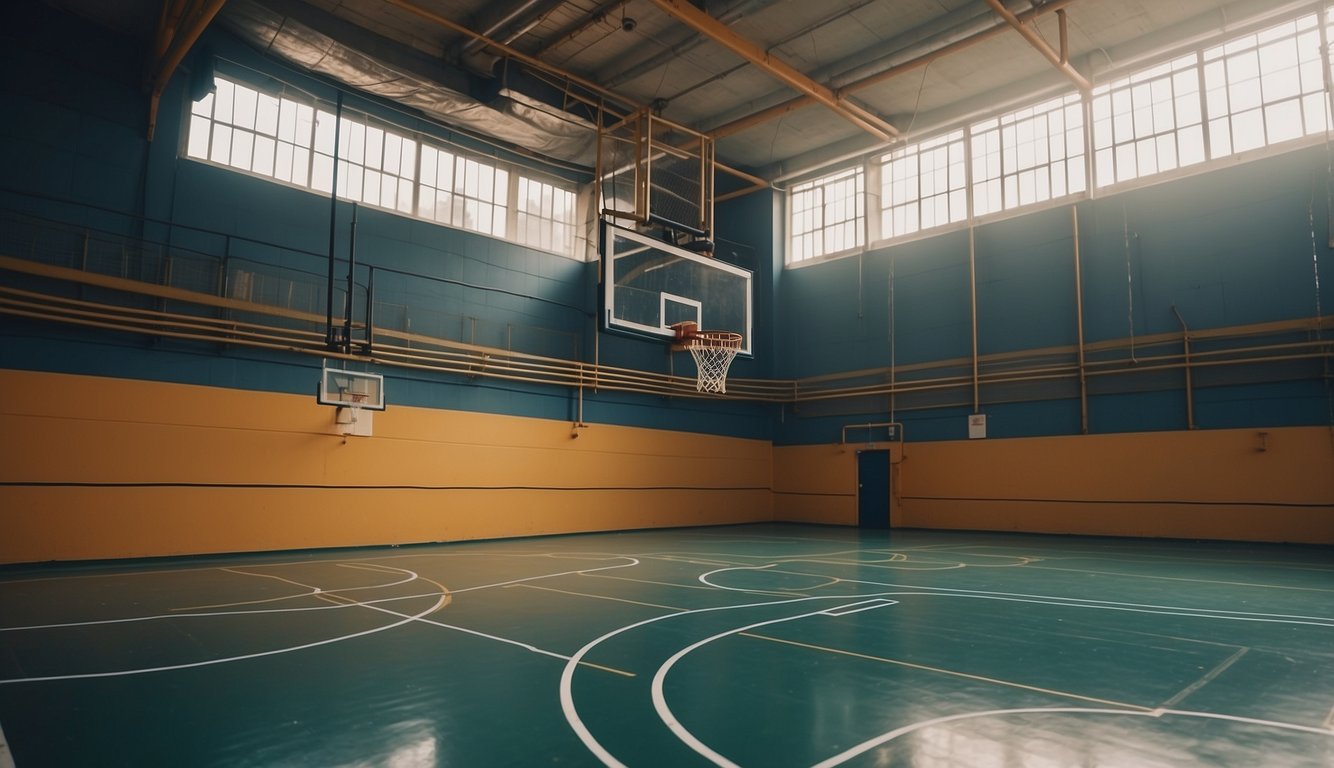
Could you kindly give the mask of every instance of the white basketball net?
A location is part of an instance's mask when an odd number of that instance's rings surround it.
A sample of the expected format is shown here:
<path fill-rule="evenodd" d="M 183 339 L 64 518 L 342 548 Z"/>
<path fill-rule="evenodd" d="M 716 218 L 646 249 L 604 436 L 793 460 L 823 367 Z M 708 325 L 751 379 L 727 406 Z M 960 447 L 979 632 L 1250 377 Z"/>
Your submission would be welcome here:
<path fill-rule="evenodd" d="M 739 349 L 741 336 L 727 333 L 725 338 L 714 338 L 709 335 L 700 334 L 690 338 L 686 343 L 697 365 L 697 392 L 725 393 L 727 372 Z M 716 334 L 720 337 L 725 335 Z"/>

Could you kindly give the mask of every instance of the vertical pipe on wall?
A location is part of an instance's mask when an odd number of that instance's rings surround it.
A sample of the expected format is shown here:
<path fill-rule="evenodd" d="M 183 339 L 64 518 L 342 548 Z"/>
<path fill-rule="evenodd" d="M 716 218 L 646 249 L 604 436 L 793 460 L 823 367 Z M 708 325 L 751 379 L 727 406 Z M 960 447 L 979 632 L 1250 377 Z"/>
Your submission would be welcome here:
<path fill-rule="evenodd" d="M 352 220 L 350 226 L 350 241 L 349 246 L 348 269 L 346 280 L 346 294 L 344 320 L 342 335 L 342 349 L 345 354 L 350 354 L 351 350 L 353 314 L 354 305 L 353 298 L 355 289 L 354 278 L 356 259 L 357 220 L 358 208 L 355 200 L 352 204 Z"/>
<path fill-rule="evenodd" d="M 858 264 L 857 318 L 860 322 L 864 316 L 864 287 L 863 283 L 864 269 L 864 257 L 865 251 L 863 250 L 857 254 Z"/>
<path fill-rule="evenodd" d="M 1334 248 L 1334 194 L 1331 194 L 1331 177 L 1334 177 L 1334 156 L 1331 155 L 1330 138 L 1327 131 L 1325 146 L 1327 164 L 1325 182 L 1327 218 L 1326 227 L 1327 247 Z M 1334 111 L 1334 80 L 1331 75 L 1331 61 L 1327 28 L 1325 22 L 1317 25 L 1320 37 L 1321 70 L 1329 108 Z M 1321 19 L 1329 19 L 1330 3 L 1326 0 L 1321 6 Z"/>
<path fill-rule="evenodd" d="M 890 382 L 889 409 L 891 422 L 896 421 L 896 357 L 895 312 L 895 266 L 893 253 L 891 255 L 888 282 L 888 319 L 889 325 L 888 329 L 890 352 Z"/>
<path fill-rule="evenodd" d="M 648 222 L 650 213 L 651 179 L 651 146 L 653 133 L 652 114 L 645 109 L 642 120 L 637 119 L 635 136 L 637 159 L 635 166 L 636 200 L 636 214 L 641 222 Z"/>
<path fill-rule="evenodd" d="M 231 254 L 231 235 L 226 235 L 224 239 L 224 244 L 223 255 L 220 267 L 220 273 L 218 281 L 218 296 L 227 296 Z"/>
<path fill-rule="evenodd" d="M 1174 303 L 1171 308 L 1176 317 L 1182 329 L 1183 347 L 1183 363 L 1185 379 L 1187 425 L 1189 430 L 1196 429 L 1193 406 L 1193 377 L 1191 363 L 1190 338 L 1188 325 Z"/>
<path fill-rule="evenodd" d="M 337 347 L 333 320 L 333 309 L 335 270 L 337 191 L 338 163 L 338 146 L 340 139 L 341 116 L 343 101 L 343 95 L 341 91 L 337 95 L 336 107 L 334 119 L 335 123 L 330 200 L 329 244 L 326 310 L 326 345 L 332 349 Z"/>
<path fill-rule="evenodd" d="M 363 348 L 365 354 L 372 354 L 374 343 L 374 276 L 375 272 L 373 266 L 368 266 L 368 278 L 366 290 L 365 321 L 365 338 Z"/>
<path fill-rule="evenodd" d="M 1123 246 L 1125 259 L 1127 279 L 1127 312 L 1130 348 L 1130 357 L 1132 365 L 1139 362 L 1136 357 L 1135 334 L 1133 311 L 1133 278 L 1131 258 L 1130 239 L 1128 225 L 1128 215 L 1124 200 L 1122 204 L 1123 212 Z"/>
<path fill-rule="evenodd" d="M 1083 315 L 1082 276 L 1079 219 L 1077 205 L 1072 205 L 1071 210 L 1074 248 L 1073 249 L 1076 311 L 1077 321 L 1077 351 L 1080 397 L 1081 434 L 1087 434 L 1089 430 L 1085 342 Z"/>
<path fill-rule="evenodd" d="M 976 269 L 975 228 L 971 224 L 968 229 L 969 241 L 969 264 L 971 331 L 972 342 L 971 351 L 973 402 L 973 414 L 980 413 L 980 397 L 978 341 L 978 318 L 976 293 Z"/>

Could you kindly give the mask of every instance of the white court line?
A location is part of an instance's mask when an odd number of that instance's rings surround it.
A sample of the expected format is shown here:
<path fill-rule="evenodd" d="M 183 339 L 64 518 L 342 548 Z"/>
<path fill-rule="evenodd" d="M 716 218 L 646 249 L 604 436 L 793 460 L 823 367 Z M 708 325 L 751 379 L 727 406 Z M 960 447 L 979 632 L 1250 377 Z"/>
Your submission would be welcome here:
<path fill-rule="evenodd" d="M 516 646 L 537 654 L 544 655 L 568 661 L 570 657 L 534 646 L 523 642 L 500 637 L 463 627 L 447 624 L 430 619 L 424 618 L 424 614 L 411 615 L 401 613 L 367 603 L 355 602 L 348 604 L 348 607 L 364 607 L 398 617 L 464 633 Z"/>
<path fill-rule="evenodd" d="M 3 727 L 0 727 L 0 768 L 15 768 L 15 763 L 3 731 Z"/>
<path fill-rule="evenodd" d="M 287 595 L 270 598 L 205 605 L 188 606 L 172 610 L 192 611 L 210 608 L 221 608 L 245 605 L 261 604 L 326 594 L 340 594 L 347 592 L 387 588 L 411 582 L 415 579 L 410 577 L 383 584 L 344 588 L 335 590 L 328 590 L 300 583 L 284 577 L 272 574 L 249 572 L 237 568 L 225 567 L 218 570 L 238 575 L 271 579 L 312 590 L 308 592 L 292 595 Z M 381 573 L 389 572 L 381 569 L 386 568 L 396 573 L 411 573 L 403 569 L 380 566 L 376 568 L 359 568 Z M 353 567 L 345 563 L 333 563 L 338 567 Z"/>
<path fill-rule="evenodd" d="M 5 679 L 0 679 L 0 684 L 108 677 L 183 669 L 249 659 L 306 649 L 374 633 L 417 621 L 519 647 L 534 653 L 568 661 L 570 657 L 521 642 L 423 618 L 442 607 L 454 590 L 410 596 L 316 607 L 247 611 L 230 611 L 190 614 L 181 614 L 21 627 L 0 628 L 0 631 L 85 626 L 164 619 L 215 617 L 366 607 L 404 619 L 387 626 L 288 648 L 182 664 L 108 672 Z M 410 615 L 378 607 L 379 603 L 427 596 L 439 596 L 436 604 L 421 613 Z M 495 585 L 478 586 L 459 591 L 475 590 L 526 582 L 543 578 L 633 566 L 639 564 L 638 560 L 623 556 L 614 556 L 606 559 L 628 559 L 632 562 L 598 568 L 544 575 L 515 580 Z M 390 566 L 381 566 L 412 575 L 401 583 L 422 578 L 414 572 Z M 298 586 L 316 589 L 316 594 L 330 595 L 336 592 L 323 592 L 316 588 L 282 579 Z M 253 573 L 248 575 L 262 577 L 266 575 Z"/>
<path fill-rule="evenodd" d="M 697 649 L 722 638 L 766 626 L 822 615 L 833 616 L 892 605 L 895 601 L 869 600 L 798 615 L 768 620 L 729 630 L 698 641 L 678 651 L 659 667 L 652 680 L 651 695 L 655 710 L 661 720 L 679 740 L 694 751 L 722 768 L 741 768 L 738 764 L 730 760 L 702 742 L 680 723 L 666 702 L 663 689 L 666 676 L 678 661 Z"/>
<path fill-rule="evenodd" d="M 339 603 L 315 606 L 284 608 L 163 614 L 135 617 L 7 627 L 0 627 L 0 632 L 9 632 L 107 625 L 162 620 L 201 618 L 220 618 L 251 615 L 283 614 L 344 609 L 364 605 L 368 605 L 439 596 L 442 592 L 433 592 L 393 597 L 361 602 Z"/>
<path fill-rule="evenodd" d="M 1158 718 L 1165 716 L 1176 716 L 1223 720 L 1277 728 L 1334 737 L 1334 732 L 1324 729 L 1286 723 L 1222 714 L 1165 709 L 1142 711 L 1092 708 L 1060 707 L 1047 708 L 1037 707 L 993 710 L 945 716 L 907 725 L 866 741 L 816 764 L 813 768 L 831 768 L 840 765 L 850 759 L 907 734 L 929 727 L 962 720 L 1017 714 L 1079 714 L 1112 715 Z"/>
<path fill-rule="evenodd" d="M 1045 570 L 1135 579 L 1161 580 L 1192 583 L 1266 589 L 1314 592 L 1334 592 L 1334 589 L 1325 588 L 1239 582 L 1208 579 L 1200 579 L 1117 572 L 1100 571 L 1076 568 L 1060 568 L 1052 566 L 1039 566 L 1035 565 L 1030 567 L 1037 570 Z"/>
<path fill-rule="evenodd" d="M 0 580 L 0 586 L 81 579 L 101 579 L 119 577 L 152 576 L 170 574 L 199 573 L 218 570 L 223 566 L 215 565 L 198 565 L 200 566 L 165 569 L 137 570 L 119 570 L 102 573 L 86 573 L 64 574 Z M 563 553 L 536 553 L 507 551 L 493 552 L 424 552 L 359 558 L 353 562 L 365 564 L 373 561 L 418 558 L 490 557 L 536 558 L 541 557 L 554 557 Z M 239 563 L 234 567 L 284 567 L 327 564 L 340 564 L 339 558 L 334 557 L 278 562 L 261 562 Z M 628 556 L 609 553 L 578 553 L 579 555 L 588 554 L 590 559 L 605 559 Z"/>
<path fill-rule="evenodd" d="M 660 621 L 690 615 L 759 607 L 789 605 L 812 601 L 848 598 L 819 596 L 736 605 L 708 607 L 653 617 L 612 630 L 591 641 L 578 650 L 566 665 L 561 676 L 559 693 L 562 710 L 569 725 L 584 745 L 597 759 L 610 768 L 626 768 L 625 764 L 614 757 L 592 734 L 590 730 L 580 717 L 574 702 L 572 687 L 573 675 L 585 656 L 603 642 L 618 635 Z"/>
<path fill-rule="evenodd" d="M 380 607 L 370 602 L 353 601 L 346 607 L 364 607 L 394 616 L 408 619 L 518 647 L 533 653 L 567 661 L 570 657 L 523 642 L 502 637 L 463 627 L 425 618 L 420 614 L 412 616 Z M 448 590 L 437 582 L 427 579 L 423 579 L 440 586 L 446 596 L 451 596 L 457 592 L 466 590 Z M 630 674 L 604 666 L 590 664 L 590 666 L 623 674 Z M 408 571 L 390 566 L 377 566 L 377 568 L 385 568 L 393 571 L 408 572 Z M 609 568 L 628 567 L 639 563 L 636 561 L 632 563 L 604 567 Z M 310 586 L 296 582 L 289 582 L 299 586 Z M 517 581 L 529 581 L 537 577 Z M 475 587 L 471 589 L 480 589 L 489 587 Z M 556 576 L 566 574 L 550 574 Z"/>
<path fill-rule="evenodd" d="M 974 555 L 980 557 L 1004 558 L 1020 562 L 993 565 L 944 560 L 914 560 L 910 556 L 890 550 L 880 550 L 875 552 L 890 555 L 880 560 L 850 559 L 832 559 L 842 555 L 853 555 L 872 550 L 840 550 L 838 551 L 778 556 L 772 554 L 752 555 L 737 553 L 715 553 L 719 555 L 746 560 L 771 560 L 770 565 L 789 563 L 813 563 L 843 566 L 855 566 L 900 571 L 933 571 L 959 569 L 974 567 L 980 568 L 1021 567 L 1042 560 L 1035 557 L 999 555 Z M 659 553 L 649 554 L 637 553 L 638 556 L 666 558 L 675 555 L 683 557 L 689 556 L 678 553 Z M 739 563 L 702 563 L 743 567 Z M 889 563 L 899 563 L 902 565 L 889 565 Z"/>
<path fill-rule="evenodd" d="M 1247 653 L 1250 649 L 1246 647 L 1242 647 L 1229 657 L 1192 684 L 1164 703 L 1162 707 L 1169 708 L 1179 704 L 1195 692 L 1202 688 L 1220 675 Z"/>
<path fill-rule="evenodd" d="M 493 584 L 475 586 L 451 590 L 451 594 L 457 594 L 480 590 L 520 584 L 527 582 L 562 576 L 586 574 L 615 569 L 636 566 L 640 564 L 640 560 L 630 556 L 613 556 L 605 559 L 621 559 L 628 560 L 632 562 L 596 568 L 587 568 L 551 574 L 545 574 L 506 581 Z"/>
<path fill-rule="evenodd" d="M 17 683 L 44 682 L 63 680 L 117 677 L 147 673 L 195 668 L 282 654 L 321 646 L 365 636 L 388 630 L 409 623 L 440 609 L 448 602 L 448 593 L 442 593 L 434 605 L 422 612 L 399 621 L 383 626 L 294 646 L 253 653 L 180 664 L 106 672 L 43 676 L 24 678 L 0 679 L 0 685 Z"/>
<path fill-rule="evenodd" d="M 898 604 L 898 601 L 877 598 L 857 603 L 853 603 L 839 608 L 833 608 L 820 612 L 826 616 L 838 617 L 848 615 L 882 607 Z"/>
<path fill-rule="evenodd" d="M 844 578 L 845 583 L 910 590 L 906 592 L 888 593 L 898 596 L 937 596 L 995 600 L 1079 608 L 1086 608 L 1238 621 L 1251 621 L 1259 623 L 1276 623 L 1334 627 L 1334 617 L 1326 617 L 1248 612 L 1135 603 L 1040 595 L 946 588 L 878 582 Z M 753 590 L 714 584 L 707 577 L 732 570 L 763 570 L 775 564 L 765 566 L 748 566 L 720 569 L 703 574 L 697 578 L 702 584 L 728 591 L 749 592 Z M 778 573 L 815 577 L 824 575 L 792 571 L 774 571 Z M 857 597 L 857 595 L 846 595 L 842 597 Z"/>

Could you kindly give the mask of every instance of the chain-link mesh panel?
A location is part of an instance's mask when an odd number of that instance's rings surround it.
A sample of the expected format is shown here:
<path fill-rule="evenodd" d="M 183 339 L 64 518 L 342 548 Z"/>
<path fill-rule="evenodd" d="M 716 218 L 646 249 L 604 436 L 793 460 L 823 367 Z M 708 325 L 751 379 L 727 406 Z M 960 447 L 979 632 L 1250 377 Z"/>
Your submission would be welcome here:
<path fill-rule="evenodd" d="M 603 213 L 614 218 L 633 219 L 642 224 L 656 224 L 695 234 L 706 234 L 712 229 L 712 145 L 708 138 L 656 118 L 644 110 L 601 132 L 599 153 Z"/>

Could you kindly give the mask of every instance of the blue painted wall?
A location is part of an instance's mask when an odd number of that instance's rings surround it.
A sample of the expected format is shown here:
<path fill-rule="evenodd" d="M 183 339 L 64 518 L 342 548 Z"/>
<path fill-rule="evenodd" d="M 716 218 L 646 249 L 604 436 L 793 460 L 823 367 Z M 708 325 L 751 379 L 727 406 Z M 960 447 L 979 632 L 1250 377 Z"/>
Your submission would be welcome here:
<path fill-rule="evenodd" d="M 116 37 L 38 2 L 15 10 L 19 18 L 5 28 L 0 54 L 6 74 L 0 98 L 11 118 L 0 129 L 0 166 L 12 169 L 0 191 L 0 208 L 119 233 L 229 259 L 230 268 L 287 274 L 312 291 L 319 306 L 299 308 L 322 312 L 329 234 L 329 198 L 182 157 L 188 71 L 216 56 L 219 73 L 267 72 L 326 100 L 338 94 L 329 83 L 302 75 L 214 29 L 205 37 L 163 95 L 155 141 L 145 141 L 148 101 L 140 86 L 144 43 Z M 467 232 L 362 207 L 357 210 L 357 280 L 364 284 L 370 264 L 376 267 L 376 324 L 482 344 L 578 360 L 594 360 L 597 267 L 587 263 Z M 37 322 L 6 322 L 0 335 L 0 366 L 153 379 L 260 390 L 313 393 L 318 360 L 71 330 Z M 573 420 L 577 395 L 568 389 L 387 370 L 389 401 L 395 403 Z M 771 428 L 769 410 L 755 405 L 585 392 L 585 421 L 768 438 Z M 666 372 L 673 364 L 661 342 L 603 336 L 595 354 L 603 364 Z M 344 106 L 490 154 L 496 150 L 349 92 Z M 338 203 L 336 253 L 346 258 L 350 247 L 351 203 Z"/>
<path fill-rule="evenodd" d="M 1180 331 L 1175 308 L 1194 331 L 1317 316 L 1316 269 L 1331 285 L 1334 265 L 1329 246 L 1327 149 L 1308 147 L 1078 204 L 1086 342 Z M 957 230 L 840 259 L 785 271 L 777 296 L 777 327 L 782 346 L 779 376 L 802 377 L 889 366 L 892 357 L 897 366 L 970 357 L 971 341 L 967 230 Z M 1072 345 L 1077 343 L 1073 227 L 1070 205 L 976 226 L 978 349 L 981 355 Z M 1196 423 L 1202 428 L 1330 424 L 1330 393 L 1320 362 L 1297 363 L 1262 370 L 1208 369 L 1196 372 Z M 1183 429 L 1188 425 L 1183 374 L 1176 372 L 1092 381 L 1089 431 L 1108 432 Z M 1032 388 L 1027 394 L 982 387 L 990 437 L 1078 434 L 1080 430 L 1078 391 L 1067 383 Z M 789 444 L 836 441 L 842 424 L 887 419 L 890 404 L 883 398 L 830 413 L 831 408 L 797 408 L 783 424 L 776 440 Z M 971 391 L 937 407 L 896 412 L 910 440 L 966 439 Z"/>
<path fill-rule="evenodd" d="M 181 158 L 185 72 L 175 78 L 163 98 L 156 141 L 145 142 L 148 101 L 141 87 L 143 45 L 83 24 L 40 2 L 10 10 L 15 20 L 0 31 L 1 101 L 13 119 L 0 122 L 0 207 L 229 257 L 279 265 L 322 284 L 329 233 L 329 200 L 318 195 Z M 1195 330 L 1308 317 L 1317 314 L 1316 268 L 1334 285 L 1328 237 L 1327 149 L 1316 146 L 1079 203 L 1086 339 L 1090 342 L 1178 330 L 1174 306 Z M 742 245 L 734 260 L 756 272 L 754 358 L 736 361 L 733 376 L 793 378 L 969 357 L 968 233 L 959 230 L 798 269 L 782 268 L 781 197 L 765 190 L 717 206 L 718 237 Z M 688 358 L 670 356 L 660 342 L 596 332 L 597 266 L 364 207 L 358 213 L 357 259 L 377 267 L 378 323 L 497 346 L 507 333 L 552 355 L 658 372 L 692 370 Z M 1073 241 L 1069 206 L 985 224 L 975 228 L 979 351 L 984 354 L 1075 344 Z M 0 332 L 0 365 L 308 393 L 315 378 L 312 360 L 77 331 L 7 319 Z M 785 444 L 833 442 L 843 424 L 885 419 L 890 405 L 884 398 L 784 408 L 602 393 L 585 397 L 586 420 L 766 438 Z M 1202 428 L 1330 423 L 1329 389 L 1319 366 L 1298 365 L 1269 372 L 1200 372 L 1195 417 Z M 575 394 L 561 389 L 389 371 L 391 402 L 567 419 L 574 418 Z M 1162 374 L 1130 386 L 1099 380 L 1090 401 L 1090 428 L 1095 432 L 1184 429 L 1185 394 L 1178 374 Z M 1054 385 L 1027 393 L 984 391 L 991 436 L 1072 435 L 1080 430 L 1077 389 Z M 954 395 L 899 413 L 910 440 L 963 439 L 970 407 Z M 329 83 L 301 75 L 216 31 L 204 43 L 227 67 L 269 72 L 328 100 L 337 94 Z M 351 93 L 346 105 L 455 142 L 469 140 Z M 337 252 L 348 254 L 351 205 L 338 204 Z M 385 267 L 438 278 L 441 282 L 391 275 Z M 185 68 L 203 65 L 197 54 Z"/>

